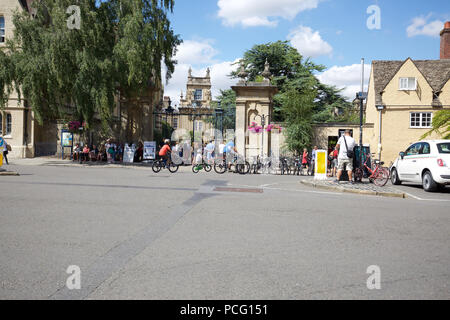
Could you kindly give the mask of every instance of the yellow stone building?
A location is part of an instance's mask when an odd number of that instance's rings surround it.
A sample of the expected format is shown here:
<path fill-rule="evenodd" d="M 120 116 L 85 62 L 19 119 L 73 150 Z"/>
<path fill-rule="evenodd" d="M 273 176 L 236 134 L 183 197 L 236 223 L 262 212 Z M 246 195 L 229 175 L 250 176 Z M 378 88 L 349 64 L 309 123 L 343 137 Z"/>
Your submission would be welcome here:
<path fill-rule="evenodd" d="M 434 114 L 443 109 L 450 109 L 450 22 L 446 22 L 441 34 L 441 56 L 439 60 L 415 60 L 408 58 L 403 61 L 373 61 L 370 76 L 365 114 L 365 123 L 363 127 L 363 143 L 370 146 L 372 152 L 388 165 L 398 157 L 399 152 L 404 151 L 412 143 L 420 140 L 423 135 L 430 131 Z M 314 126 L 314 143 L 323 148 L 327 147 L 330 137 L 337 137 L 339 130 L 352 129 L 354 138 L 359 142 L 359 126 L 344 124 L 321 124 Z M 434 133 L 428 139 L 438 139 L 442 137 Z"/>
<path fill-rule="evenodd" d="M 430 130 L 434 114 L 443 109 L 450 109 L 450 59 L 430 60 L 413 60 L 409 58 L 404 61 L 373 61 L 369 85 L 366 116 L 366 122 L 372 124 L 373 128 L 364 131 L 366 141 L 370 143 L 372 152 L 377 152 L 381 159 L 388 164 L 396 158 L 400 151 L 404 151 L 411 143 L 420 140 L 421 136 Z M 440 135 L 434 134 L 428 139 L 440 139 Z"/>

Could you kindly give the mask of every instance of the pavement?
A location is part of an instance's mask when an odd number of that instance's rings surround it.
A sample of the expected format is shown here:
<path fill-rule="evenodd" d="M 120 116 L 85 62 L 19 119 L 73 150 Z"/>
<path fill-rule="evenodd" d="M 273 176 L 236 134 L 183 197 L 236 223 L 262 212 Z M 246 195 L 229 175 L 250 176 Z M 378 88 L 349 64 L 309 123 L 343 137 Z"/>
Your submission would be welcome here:
<path fill-rule="evenodd" d="M 359 183 L 341 182 L 335 182 L 335 178 L 331 179 L 321 180 L 301 180 L 300 182 L 306 185 L 316 188 L 334 191 L 368 195 L 389 197 L 393 197 L 404 198 L 408 196 L 403 192 L 395 188 L 389 184 L 385 186 L 381 187 L 375 185 L 367 180 L 363 180 L 363 181 Z"/>
<path fill-rule="evenodd" d="M 450 299 L 450 240 L 449 191 L 429 195 L 415 186 L 395 186 L 399 191 L 413 195 L 406 198 L 390 198 L 317 189 L 298 182 L 310 177 L 249 175 L 204 173 L 193 174 L 188 166 L 173 174 L 165 170 L 158 174 L 145 167 L 85 166 L 57 160 L 12 160 L 9 169 L 21 175 L 0 177 L 0 201 L 2 205 L 0 220 L 0 299 L 377 299 Z M 67 268 L 73 265 L 79 266 L 81 271 L 81 290 L 69 290 L 66 286 Z M 381 290 L 367 289 L 368 266 L 378 265 L 381 270 Z"/>

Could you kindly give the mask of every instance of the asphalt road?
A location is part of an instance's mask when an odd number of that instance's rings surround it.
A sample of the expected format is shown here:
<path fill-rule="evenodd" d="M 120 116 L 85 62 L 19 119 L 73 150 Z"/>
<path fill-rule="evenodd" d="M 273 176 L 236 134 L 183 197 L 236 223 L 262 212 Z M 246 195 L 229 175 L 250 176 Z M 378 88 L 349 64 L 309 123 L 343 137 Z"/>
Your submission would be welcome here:
<path fill-rule="evenodd" d="M 189 168 L 172 175 L 167 171 L 157 174 L 146 168 L 91 168 L 56 166 L 10 166 L 21 173 L 19 177 L 0 177 L 0 299 L 450 299 L 450 193 L 426 194 L 419 188 L 408 186 L 397 187 L 415 196 L 407 199 L 389 198 L 327 192 L 300 185 L 298 176 L 243 176 L 232 174 L 201 173 L 194 175 Z M 81 290 L 67 290 L 67 267 L 75 264 L 81 268 Z M 367 289 L 367 268 L 373 265 L 379 266 L 381 271 L 381 290 Z"/>

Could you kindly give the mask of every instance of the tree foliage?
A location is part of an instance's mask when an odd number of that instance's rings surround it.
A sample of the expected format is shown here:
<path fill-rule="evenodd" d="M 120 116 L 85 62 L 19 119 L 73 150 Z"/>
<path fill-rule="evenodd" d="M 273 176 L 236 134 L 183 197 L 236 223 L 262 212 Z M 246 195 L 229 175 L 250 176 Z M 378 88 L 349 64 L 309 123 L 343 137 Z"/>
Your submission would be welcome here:
<path fill-rule="evenodd" d="M 269 62 L 272 75 L 271 83 L 279 88 L 279 92 L 274 98 L 274 121 L 285 121 L 286 115 L 282 113 L 282 104 L 286 99 L 286 93 L 294 89 L 300 93 L 305 92 L 305 87 L 315 91 L 316 95 L 314 100 L 311 103 L 311 112 L 314 114 L 310 121 L 317 122 L 327 122 L 343 120 L 333 117 L 333 110 L 338 107 L 344 114 L 346 110 L 351 110 L 351 104 L 344 99 L 341 95 L 341 90 L 334 87 L 323 84 L 315 76 L 317 72 L 321 72 L 325 70 L 325 66 L 316 64 L 309 59 L 304 59 L 302 55 L 286 41 L 279 41 L 271 43 L 256 45 L 251 49 L 245 52 L 242 60 L 249 74 L 248 81 L 259 81 L 261 72 L 264 70 L 265 60 Z M 239 71 L 231 73 L 231 76 L 236 77 Z"/>
<path fill-rule="evenodd" d="M 99 3 L 95 0 L 80 0 L 75 4 L 81 8 L 81 29 L 69 29 L 67 23 L 70 14 L 66 13 L 67 8 L 75 3 L 71 0 L 44 0 L 32 2 L 37 12 L 34 18 L 26 12 L 16 12 L 13 19 L 15 28 L 14 37 L 7 42 L 7 50 L 0 53 L 0 102 L 4 107 L 10 93 L 15 89 L 21 98 L 26 98 L 33 109 L 36 118 L 41 124 L 44 118 L 63 118 L 70 114 L 72 118 L 86 122 L 89 126 L 97 113 L 105 125 L 109 123 L 114 105 L 114 98 L 119 89 L 123 97 L 130 98 L 143 94 L 150 88 L 158 85 L 161 80 L 161 61 L 167 66 L 167 79 L 172 74 L 176 63 L 173 59 L 176 49 L 182 40 L 174 33 L 167 15 L 173 8 L 174 0 L 106 0 Z"/>
<path fill-rule="evenodd" d="M 444 110 L 446 109 L 436 112 L 433 116 L 432 125 L 432 129 L 424 135 L 421 139 L 424 139 L 429 136 L 433 133 L 437 133 L 439 135 L 443 137 L 443 139 L 450 139 L 450 110 Z"/>
<path fill-rule="evenodd" d="M 324 71 L 325 67 L 314 63 L 309 59 L 304 59 L 302 55 L 286 41 L 279 41 L 271 43 L 256 45 L 245 53 L 241 61 L 249 74 L 248 81 L 259 81 L 267 59 L 272 74 L 271 83 L 278 87 L 279 93 L 274 96 L 274 114 L 272 121 L 285 122 L 286 144 L 289 151 L 300 153 L 304 147 L 310 147 L 312 136 L 312 124 L 319 122 L 356 121 L 356 116 L 352 111 L 352 105 L 341 95 L 341 91 L 335 87 L 323 84 L 316 77 L 316 73 Z M 237 78 L 239 70 L 230 75 Z"/>

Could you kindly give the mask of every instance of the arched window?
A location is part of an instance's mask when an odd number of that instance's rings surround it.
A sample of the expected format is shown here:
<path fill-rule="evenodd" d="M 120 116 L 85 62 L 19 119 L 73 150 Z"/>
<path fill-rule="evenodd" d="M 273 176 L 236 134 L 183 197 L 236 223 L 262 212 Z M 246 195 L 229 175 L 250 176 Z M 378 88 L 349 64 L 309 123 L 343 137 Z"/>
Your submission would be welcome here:
<path fill-rule="evenodd" d="M 6 126 L 5 135 L 10 135 L 12 132 L 12 117 L 10 113 L 7 113 L 6 116 Z"/>
<path fill-rule="evenodd" d="M 0 43 L 4 43 L 5 41 L 5 20 L 3 16 L 0 16 Z"/>

